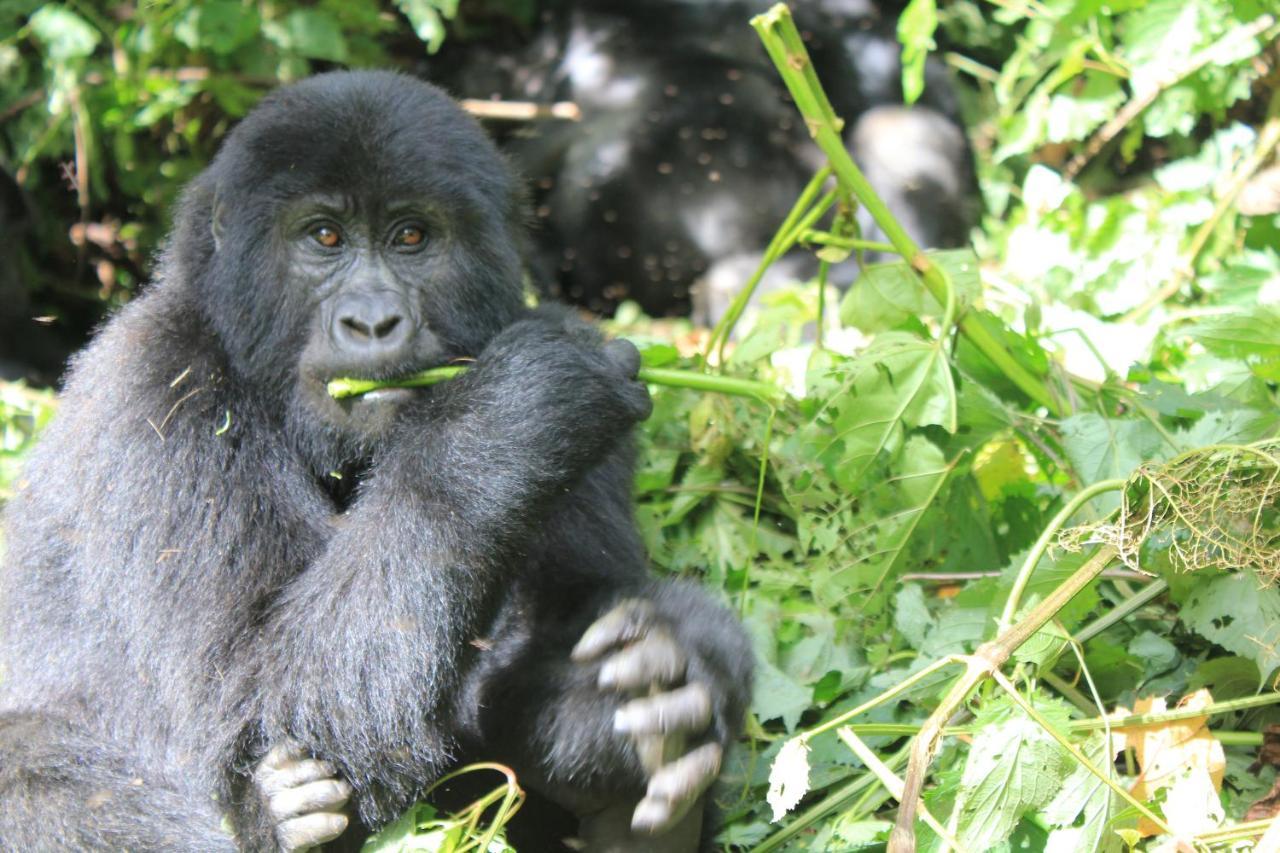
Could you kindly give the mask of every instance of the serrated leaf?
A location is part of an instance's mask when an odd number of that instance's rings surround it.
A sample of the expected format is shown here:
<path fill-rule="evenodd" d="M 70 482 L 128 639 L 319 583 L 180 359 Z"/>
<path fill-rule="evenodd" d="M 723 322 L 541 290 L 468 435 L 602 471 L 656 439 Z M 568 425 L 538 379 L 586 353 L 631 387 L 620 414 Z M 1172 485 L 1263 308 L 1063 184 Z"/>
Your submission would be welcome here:
<path fill-rule="evenodd" d="M 813 421 L 794 436 L 793 452 L 820 461 L 837 484 L 849 493 L 859 489 L 872 466 L 884 455 L 893 455 L 902 447 L 906 429 L 936 424 L 953 433 L 956 422 L 956 395 L 950 365 L 940 345 L 900 333 L 888 333 L 881 337 L 857 358 L 836 369 L 842 374 L 843 385 L 814 416 Z"/>
<path fill-rule="evenodd" d="M 1199 342 L 1211 353 L 1230 358 L 1258 358 L 1269 360 L 1280 358 L 1280 308 L 1268 305 L 1258 305 L 1248 312 L 1243 311 L 1197 323 L 1187 328 L 1186 332 Z"/>
<path fill-rule="evenodd" d="M 781 719 L 787 732 L 793 732 L 804 711 L 808 709 L 812 700 L 812 689 L 800 684 L 767 660 L 758 660 L 755 674 L 753 697 L 751 708 L 753 714 L 763 723 L 776 719 Z"/>
<path fill-rule="evenodd" d="M 1120 848 L 1119 839 L 1109 830 L 1108 823 L 1126 806 L 1119 796 L 1099 778 L 1082 765 L 1076 764 L 1053 799 L 1041 812 L 1045 820 L 1060 831 L 1051 834 L 1049 849 L 1065 851 L 1074 850 L 1087 850 L 1110 853 Z M 1095 732 L 1079 747 L 1095 767 L 1105 768 L 1111 765 L 1120 750 L 1121 742 L 1113 737 L 1110 750 L 1105 733 Z"/>
<path fill-rule="evenodd" d="M 963 771 L 957 802 L 960 813 L 958 837 L 968 850 L 990 850 L 1009 838 L 1020 819 L 1041 809 L 1055 798 L 1074 766 L 1069 754 L 1036 722 L 1024 716 L 1017 716 L 1003 722 L 982 727 L 974 737 Z"/>
<path fill-rule="evenodd" d="M 1280 591 L 1273 587 L 1263 587 L 1252 572 L 1242 572 L 1237 574 L 1216 576 L 1207 582 L 1193 587 L 1179 613 L 1180 619 L 1198 634 L 1232 652 L 1255 662 L 1263 681 L 1280 665 Z"/>
<path fill-rule="evenodd" d="M 1069 460 L 1086 485 L 1110 478 L 1127 477 L 1138 465 L 1155 457 L 1165 445 L 1163 436 L 1149 421 L 1134 419 L 1109 419 L 1093 413 L 1087 413 L 1066 418 L 1062 423 L 1063 444 Z M 1108 509 L 1119 505 L 1119 495 L 1104 495 L 1098 504 Z"/>

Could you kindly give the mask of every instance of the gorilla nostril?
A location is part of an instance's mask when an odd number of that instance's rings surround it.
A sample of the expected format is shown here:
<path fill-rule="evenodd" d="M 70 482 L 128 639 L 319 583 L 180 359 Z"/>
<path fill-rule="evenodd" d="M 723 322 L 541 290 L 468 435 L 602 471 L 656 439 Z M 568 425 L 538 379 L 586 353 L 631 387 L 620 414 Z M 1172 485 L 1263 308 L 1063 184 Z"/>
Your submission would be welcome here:
<path fill-rule="evenodd" d="M 373 331 L 374 338 L 384 338 L 389 336 L 397 327 L 400 323 L 402 318 L 398 316 L 392 316 L 383 320 L 375 325 Z"/>
<path fill-rule="evenodd" d="M 340 320 L 341 325 L 351 333 L 355 338 L 366 339 L 371 337 L 371 330 L 367 324 L 353 317 L 345 317 Z"/>

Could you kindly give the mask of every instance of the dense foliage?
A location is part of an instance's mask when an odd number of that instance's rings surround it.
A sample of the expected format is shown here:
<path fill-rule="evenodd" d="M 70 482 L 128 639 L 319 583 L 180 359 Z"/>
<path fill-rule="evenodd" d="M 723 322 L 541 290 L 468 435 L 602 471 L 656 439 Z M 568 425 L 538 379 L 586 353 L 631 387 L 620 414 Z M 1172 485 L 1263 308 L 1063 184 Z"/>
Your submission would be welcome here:
<path fill-rule="evenodd" d="M 657 388 L 636 488 L 641 523 L 661 571 L 702 578 L 735 605 L 752 632 L 760 667 L 750 737 L 730 770 L 722 843 L 735 849 L 874 850 L 885 843 L 902 784 L 928 779 L 915 831 L 922 849 L 1000 850 L 1154 849 L 1176 834 L 1208 849 L 1250 844 L 1266 830 L 1275 805 L 1249 812 L 1276 780 L 1261 731 L 1279 720 L 1272 686 L 1280 641 L 1280 444 L 1280 167 L 1273 165 L 1280 134 L 1275 11 L 1261 3 L 1191 0 L 1000 4 L 914 2 L 900 32 L 916 57 L 939 49 L 965 83 L 987 214 L 970 251 L 868 270 L 847 295 L 811 282 L 765 298 L 739 320 L 733 340 L 622 310 L 613 328 L 645 344 L 648 363 L 752 377 L 790 390 L 792 397 L 772 407 L 755 399 Z M 228 25 L 216 12 L 240 2 L 141 5 L 121 20 L 85 4 L 45 6 L 0 47 L 0 107 L 10 164 L 37 195 L 58 180 L 50 165 L 74 156 L 86 211 L 116 217 L 120 239 L 155 240 L 158 207 L 207 157 L 222 129 L 260 93 L 262 82 L 304 74 L 314 63 L 382 63 L 404 21 L 366 4 L 265 4 L 251 29 Z M 805 239 L 830 262 L 860 246 L 847 215 L 816 236 L 779 223 L 783 242 Z M 4 397 L 4 455 L 16 450 L 46 407 L 27 392 Z M 913 736 L 940 707 L 937 757 L 907 769 Z M 797 63 L 782 63 L 798 105 L 816 128 L 824 117 Z M 835 150 L 836 196 L 800 206 L 869 201 Z M 777 21 L 760 25 L 773 49 L 796 56 Z M 1143 726 L 1110 727 L 1105 716 L 1142 715 Z M 1054 590 L 1099 575 L 1071 597 Z"/>

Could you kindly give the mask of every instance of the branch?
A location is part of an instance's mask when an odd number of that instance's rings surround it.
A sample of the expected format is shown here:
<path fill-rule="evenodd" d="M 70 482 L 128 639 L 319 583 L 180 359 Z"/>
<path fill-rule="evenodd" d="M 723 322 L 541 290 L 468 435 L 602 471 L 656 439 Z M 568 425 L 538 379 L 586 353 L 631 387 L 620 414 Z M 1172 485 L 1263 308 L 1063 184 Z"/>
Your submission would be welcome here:
<path fill-rule="evenodd" d="M 1062 173 L 1067 180 L 1072 180 L 1094 156 L 1164 92 L 1207 65 L 1224 63 L 1239 49 L 1239 42 L 1266 34 L 1269 40 L 1275 36 L 1275 32 L 1267 32 L 1277 23 L 1274 15 L 1263 15 L 1255 20 L 1226 34 L 1213 44 L 1192 55 L 1182 64 L 1171 68 L 1163 75 L 1157 78 L 1150 89 L 1134 97 L 1110 120 L 1103 125 L 1089 140 L 1081 151 L 1068 162 Z"/>

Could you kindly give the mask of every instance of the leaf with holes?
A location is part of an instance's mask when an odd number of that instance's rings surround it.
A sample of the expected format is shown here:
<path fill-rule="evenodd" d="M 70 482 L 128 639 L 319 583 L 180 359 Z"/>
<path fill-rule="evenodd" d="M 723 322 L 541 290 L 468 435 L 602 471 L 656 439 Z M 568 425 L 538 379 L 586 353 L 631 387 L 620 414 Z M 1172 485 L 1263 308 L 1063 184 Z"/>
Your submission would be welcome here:
<path fill-rule="evenodd" d="M 1255 662 L 1263 681 L 1280 663 L 1280 590 L 1263 586 L 1252 572 L 1218 576 L 1207 583 L 1194 586 L 1180 612 L 1181 620 L 1196 633 L 1232 652 Z"/>

